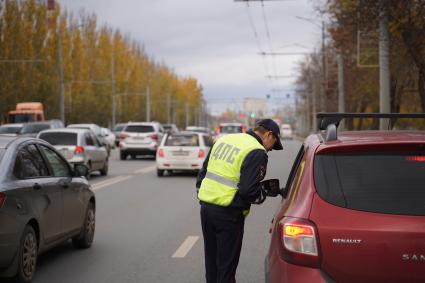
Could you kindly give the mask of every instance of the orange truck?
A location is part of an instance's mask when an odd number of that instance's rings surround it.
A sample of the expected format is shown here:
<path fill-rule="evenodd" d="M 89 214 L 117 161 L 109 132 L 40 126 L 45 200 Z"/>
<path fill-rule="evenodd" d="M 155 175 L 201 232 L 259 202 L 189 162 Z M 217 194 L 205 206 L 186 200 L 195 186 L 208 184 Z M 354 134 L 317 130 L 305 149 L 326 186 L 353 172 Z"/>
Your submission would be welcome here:
<path fill-rule="evenodd" d="M 45 121 L 45 118 L 43 104 L 39 102 L 24 102 L 22 103 L 17 103 L 16 108 L 16 109 L 8 112 L 8 122 L 11 123 L 21 123 L 32 122 Z"/>

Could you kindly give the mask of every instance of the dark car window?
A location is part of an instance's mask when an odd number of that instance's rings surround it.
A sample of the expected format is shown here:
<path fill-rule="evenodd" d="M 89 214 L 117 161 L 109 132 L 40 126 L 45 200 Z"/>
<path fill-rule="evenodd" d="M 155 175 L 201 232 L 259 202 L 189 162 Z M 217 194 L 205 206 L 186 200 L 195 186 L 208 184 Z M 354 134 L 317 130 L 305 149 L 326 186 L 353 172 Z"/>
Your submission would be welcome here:
<path fill-rule="evenodd" d="M 44 140 L 48 142 L 53 145 L 77 145 L 77 135 L 76 133 L 72 133 L 56 132 L 54 133 L 50 132 L 48 133 L 44 133 L 40 134 L 39 138 Z"/>
<path fill-rule="evenodd" d="M 85 133 L 84 136 L 86 145 L 90 146 L 94 146 L 95 144 L 92 137 L 89 133 Z"/>
<path fill-rule="evenodd" d="M 212 147 L 214 142 L 213 141 L 212 137 L 210 136 L 203 136 L 203 138 L 205 146 L 210 147 Z"/>
<path fill-rule="evenodd" d="M 13 126 L 9 126 L 5 127 L 0 127 L 0 133 L 5 134 L 17 134 L 21 131 L 22 127 L 22 126 L 15 127 Z"/>
<path fill-rule="evenodd" d="M 288 194 L 288 192 L 293 192 L 292 188 L 299 184 L 300 179 L 304 169 L 305 163 L 303 160 L 305 149 L 304 151 L 304 146 L 301 146 L 300 150 L 299 150 L 292 167 L 286 183 L 285 189 L 285 193 Z"/>
<path fill-rule="evenodd" d="M 154 128 L 153 126 L 145 125 L 130 125 L 126 126 L 124 131 L 129 132 L 144 133 L 151 132 L 155 132 Z"/>
<path fill-rule="evenodd" d="M 198 134 L 184 134 L 186 135 L 180 134 L 175 134 L 173 135 L 169 135 L 166 140 L 164 145 L 167 146 L 199 146 Z"/>
<path fill-rule="evenodd" d="M 19 150 L 15 161 L 14 170 L 14 176 L 20 179 L 31 178 L 35 178 L 49 176 L 47 168 L 37 148 L 33 145 L 29 145 Z"/>
<path fill-rule="evenodd" d="M 53 175 L 56 177 L 67 177 L 71 175 L 69 168 L 65 161 L 55 152 L 45 146 L 40 146 L 41 149 L 45 155 L 53 171 Z"/>
<path fill-rule="evenodd" d="M 37 133 L 43 130 L 49 129 L 52 127 L 48 124 L 26 124 L 28 125 L 24 125 L 20 133 L 22 134 Z"/>
<path fill-rule="evenodd" d="M 242 133 L 242 128 L 241 126 L 233 125 L 227 125 L 225 126 L 220 126 L 220 133 Z"/>
<path fill-rule="evenodd" d="M 316 187 L 319 194 L 323 199 L 335 205 L 351 209 L 380 213 L 408 215 L 425 215 L 425 152 L 417 153 L 371 153 L 318 155 L 314 162 L 314 175 Z"/>

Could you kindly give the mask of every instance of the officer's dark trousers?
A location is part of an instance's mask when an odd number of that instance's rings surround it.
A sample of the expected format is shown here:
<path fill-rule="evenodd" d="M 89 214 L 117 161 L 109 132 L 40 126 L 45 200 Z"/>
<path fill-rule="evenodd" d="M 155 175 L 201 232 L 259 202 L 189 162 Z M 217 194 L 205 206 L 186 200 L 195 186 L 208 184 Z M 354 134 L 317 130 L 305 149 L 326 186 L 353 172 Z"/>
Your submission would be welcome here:
<path fill-rule="evenodd" d="M 238 265 L 244 230 L 244 217 L 241 210 L 230 208 L 206 204 L 201 204 L 201 219 L 204 241 L 205 262 L 206 272 L 206 279 L 207 283 L 234 283 L 236 271 Z"/>

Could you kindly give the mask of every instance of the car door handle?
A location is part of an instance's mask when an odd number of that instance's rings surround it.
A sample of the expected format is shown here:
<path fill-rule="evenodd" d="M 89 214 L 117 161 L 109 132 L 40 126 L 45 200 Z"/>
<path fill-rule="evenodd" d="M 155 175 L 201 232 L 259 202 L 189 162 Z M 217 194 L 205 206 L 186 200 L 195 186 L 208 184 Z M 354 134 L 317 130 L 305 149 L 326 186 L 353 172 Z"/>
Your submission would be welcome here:
<path fill-rule="evenodd" d="M 69 188 L 69 182 L 66 180 L 60 180 L 59 182 L 58 180 L 58 185 L 61 186 L 61 187 L 67 189 L 65 188 Z"/>
<path fill-rule="evenodd" d="M 36 183 L 33 184 L 33 189 L 36 190 L 40 190 L 42 188 L 40 184 Z"/>

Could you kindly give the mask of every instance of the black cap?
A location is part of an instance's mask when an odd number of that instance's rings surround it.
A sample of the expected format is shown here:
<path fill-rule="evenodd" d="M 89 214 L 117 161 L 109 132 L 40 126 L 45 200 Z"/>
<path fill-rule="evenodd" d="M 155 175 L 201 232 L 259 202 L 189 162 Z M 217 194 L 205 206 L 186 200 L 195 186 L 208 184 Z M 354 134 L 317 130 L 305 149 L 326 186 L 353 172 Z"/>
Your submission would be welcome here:
<path fill-rule="evenodd" d="M 259 121 L 255 124 L 258 126 L 261 126 L 268 130 L 272 132 L 276 138 L 276 141 L 273 147 L 274 150 L 282 150 L 283 148 L 280 137 L 280 131 L 279 127 L 277 123 L 271 119 L 264 119 Z"/>

